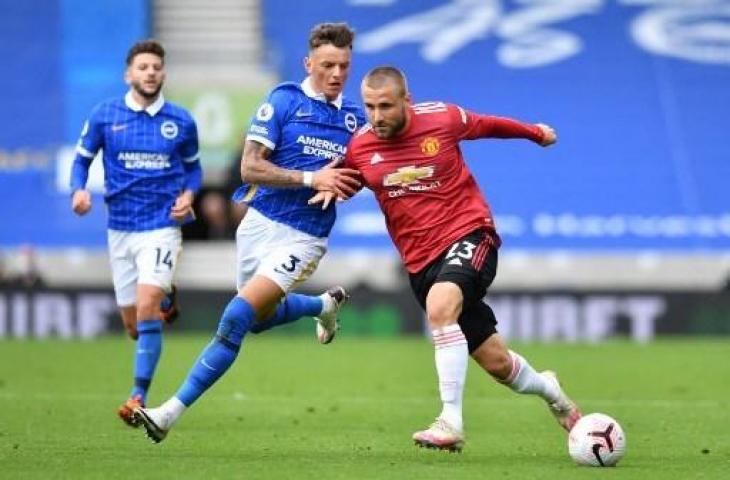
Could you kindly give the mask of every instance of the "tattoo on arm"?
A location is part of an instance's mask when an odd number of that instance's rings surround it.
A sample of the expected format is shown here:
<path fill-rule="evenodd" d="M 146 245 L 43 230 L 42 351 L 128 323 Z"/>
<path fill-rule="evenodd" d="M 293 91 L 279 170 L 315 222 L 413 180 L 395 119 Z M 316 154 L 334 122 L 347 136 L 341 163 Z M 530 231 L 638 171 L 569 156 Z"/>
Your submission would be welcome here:
<path fill-rule="evenodd" d="M 255 141 L 246 141 L 241 161 L 241 178 L 245 183 L 267 185 L 281 187 L 300 187 L 302 184 L 302 172 L 295 170 L 290 170 L 281 168 L 272 163 L 269 159 L 273 151 L 264 145 Z"/>

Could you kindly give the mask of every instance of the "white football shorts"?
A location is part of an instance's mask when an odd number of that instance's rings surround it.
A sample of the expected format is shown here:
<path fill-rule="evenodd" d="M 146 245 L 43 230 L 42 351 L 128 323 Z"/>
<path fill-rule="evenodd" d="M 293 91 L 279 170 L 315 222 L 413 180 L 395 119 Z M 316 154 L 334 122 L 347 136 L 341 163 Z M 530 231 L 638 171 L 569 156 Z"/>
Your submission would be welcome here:
<path fill-rule="evenodd" d="M 137 284 L 145 284 L 159 286 L 164 292 L 170 292 L 178 259 L 182 249 L 182 235 L 179 227 L 167 227 L 154 230 L 135 232 L 108 230 L 108 244 L 113 281 L 117 304 L 121 307 L 130 306 L 136 304 L 136 290 Z"/>
<path fill-rule="evenodd" d="M 284 292 L 288 292 L 311 276 L 327 249 L 327 238 L 315 237 L 286 225 L 269 219 L 254 209 L 249 207 L 236 232 L 237 256 L 237 288 L 239 289 L 255 275 L 262 275 L 274 281 Z"/>

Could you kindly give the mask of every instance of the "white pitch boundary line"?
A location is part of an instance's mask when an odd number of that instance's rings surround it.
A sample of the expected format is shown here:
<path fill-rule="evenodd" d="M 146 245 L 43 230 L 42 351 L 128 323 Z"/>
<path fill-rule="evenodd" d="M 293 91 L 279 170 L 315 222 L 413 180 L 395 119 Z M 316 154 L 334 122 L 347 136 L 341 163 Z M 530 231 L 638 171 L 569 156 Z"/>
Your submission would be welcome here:
<path fill-rule="evenodd" d="M 683 407 L 702 408 L 727 408 L 727 402 L 719 400 L 685 400 L 639 399 L 621 399 L 615 400 L 578 398 L 580 405 L 601 406 L 616 406 L 662 408 L 679 408 Z M 430 404 L 438 401 L 438 395 L 425 395 L 421 397 L 391 396 L 378 397 L 358 396 L 311 396 L 307 397 L 297 396 L 296 400 L 301 403 L 333 404 L 331 403 L 354 404 L 373 403 Z M 116 400 L 123 399 L 124 395 L 108 393 L 52 393 L 44 392 L 36 393 L 0 392 L 0 400 L 21 400 L 25 399 L 42 400 L 77 400 L 81 401 L 98 400 Z M 240 392 L 236 392 L 231 395 L 224 396 L 217 394 L 206 397 L 205 402 L 239 401 L 272 403 L 281 402 L 291 403 L 292 398 L 285 395 L 250 395 Z M 507 405 L 517 402 L 531 401 L 533 395 L 510 398 L 466 397 L 465 401 L 471 403 L 479 403 L 493 405 Z"/>

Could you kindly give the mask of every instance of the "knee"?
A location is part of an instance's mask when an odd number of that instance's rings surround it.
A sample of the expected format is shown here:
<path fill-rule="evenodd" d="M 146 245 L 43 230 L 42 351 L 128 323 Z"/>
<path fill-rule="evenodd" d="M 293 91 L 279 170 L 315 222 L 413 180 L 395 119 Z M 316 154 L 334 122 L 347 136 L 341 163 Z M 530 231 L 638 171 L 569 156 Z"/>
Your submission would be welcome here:
<path fill-rule="evenodd" d="M 228 304 L 221 317 L 217 334 L 221 337 L 236 344 L 240 344 L 245 334 L 250 331 L 255 318 L 255 313 L 249 304 L 240 298 L 236 297 Z"/>
<path fill-rule="evenodd" d="M 427 307 L 427 316 L 429 324 L 434 329 L 457 323 L 458 319 L 459 311 L 458 307 L 445 302 L 432 302 Z"/>
<path fill-rule="evenodd" d="M 449 282 L 442 282 L 434 285 L 430 290 L 426 299 L 426 311 L 429 324 L 433 330 L 457 323 L 462 307 L 463 297 L 459 286 Z"/>
<path fill-rule="evenodd" d="M 154 301 L 158 299 L 149 298 L 139 298 L 137 306 L 137 319 L 146 319 L 159 318 L 160 312 L 160 301 Z"/>

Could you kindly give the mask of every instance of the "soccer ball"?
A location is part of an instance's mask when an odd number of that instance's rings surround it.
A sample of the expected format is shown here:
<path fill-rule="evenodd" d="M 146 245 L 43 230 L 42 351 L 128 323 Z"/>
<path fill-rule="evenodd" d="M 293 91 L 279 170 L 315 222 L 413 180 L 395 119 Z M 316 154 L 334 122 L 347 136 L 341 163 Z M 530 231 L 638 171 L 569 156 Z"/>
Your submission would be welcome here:
<path fill-rule="evenodd" d="M 624 455 L 626 448 L 626 441 L 624 433 L 618 422 L 607 415 L 599 413 L 593 413 L 582 417 L 574 426 L 568 436 L 568 448 L 571 458 L 580 465 L 606 467 L 615 466 Z"/>

